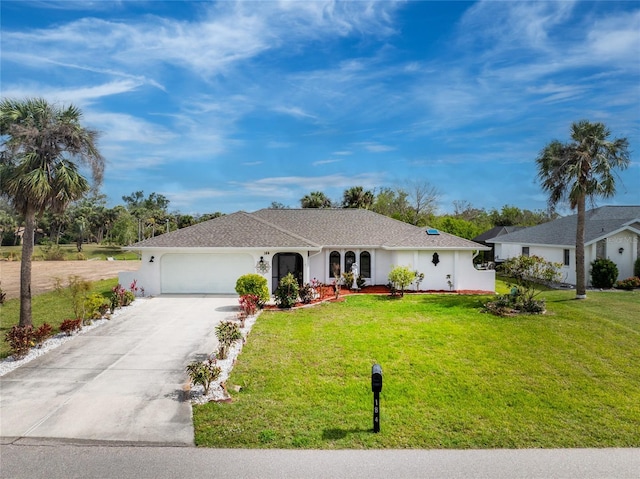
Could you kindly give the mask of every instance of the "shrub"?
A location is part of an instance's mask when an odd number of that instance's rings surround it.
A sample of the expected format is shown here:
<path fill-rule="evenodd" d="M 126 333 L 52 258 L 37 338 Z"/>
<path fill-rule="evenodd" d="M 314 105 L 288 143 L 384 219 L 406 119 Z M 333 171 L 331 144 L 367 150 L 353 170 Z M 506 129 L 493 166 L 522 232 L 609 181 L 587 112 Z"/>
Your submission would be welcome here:
<path fill-rule="evenodd" d="M 352 272 L 346 272 L 342 273 L 342 280 L 344 285 L 349 289 L 351 289 L 353 285 L 354 279 L 354 273 Z"/>
<path fill-rule="evenodd" d="M 13 357 L 17 360 L 26 356 L 31 348 L 36 345 L 34 328 L 31 326 L 22 327 L 15 325 L 5 334 L 5 340 L 9 343 Z"/>
<path fill-rule="evenodd" d="M 513 308 L 510 296 L 508 293 L 503 295 L 497 295 L 493 300 L 488 302 L 484 304 L 485 311 L 493 314 L 499 316 L 507 316 L 518 312 Z"/>
<path fill-rule="evenodd" d="M 1 288 L 0 289 L 0 305 L 3 305 L 5 303 L 6 299 L 6 292 L 5 294 Z"/>
<path fill-rule="evenodd" d="M 405 288 L 413 282 L 415 278 L 415 272 L 411 270 L 408 266 L 395 266 L 391 271 L 388 276 L 389 281 L 395 290 L 399 290 L 401 296 L 403 296 Z"/>
<path fill-rule="evenodd" d="M 44 323 L 34 331 L 34 340 L 37 347 L 40 347 L 48 338 L 52 336 L 53 332 L 53 327 L 47 323 Z"/>
<path fill-rule="evenodd" d="M 73 332 L 79 331 L 82 327 L 82 317 L 77 319 L 67 319 L 62 322 L 60 326 L 60 331 L 64 333 L 68 336 L 71 336 Z"/>
<path fill-rule="evenodd" d="M 264 277 L 258 274 L 246 274 L 238 278 L 235 288 L 236 292 L 241 296 L 250 295 L 256 295 L 259 299 L 258 305 L 261 307 L 270 300 L 270 296 L 267 281 Z"/>
<path fill-rule="evenodd" d="M 55 290 L 59 293 L 65 295 L 70 295 L 74 314 L 75 318 L 85 318 L 85 302 L 91 289 L 91 282 L 85 280 L 81 277 L 76 275 L 68 276 L 67 286 L 63 287 L 60 279 L 56 279 Z"/>
<path fill-rule="evenodd" d="M 226 360 L 229 349 L 234 343 L 242 338 L 242 334 L 238 325 L 239 324 L 229 321 L 222 321 L 215 329 L 219 344 L 218 358 Z"/>
<path fill-rule="evenodd" d="M 246 316 L 251 316 L 256 314 L 258 310 L 258 304 L 259 300 L 258 296 L 250 294 L 240 296 L 239 301 L 241 312 Z"/>
<path fill-rule="evenodd" d="M 485 311 L 501 316 L 511 315 L 520 312 L 537 314 L 545 312 L 545 300 L 534 299 L 542 292 L 538 288 L 539 284 L 551 283 L 559 280 L 561 264 L 547 261 L 540 257 L 535 256 L 520 256 L 509 259 L 502 266 L 502 272 L 510 279 L 511 293 L 504 295 L 498 295 L 492 300 L 484 304 Z"/>
<path fill-rule="evenodd" d="M 103 317 L 109 309 L 110 304 L 108 300 L 98 293 L 93 293 L 85 299 L 85 303 L 84 307 L 85 313 L 85 317 L 91 319 L 98 319 Z"/>
<path fill-rule="evenodd" d="M 205 362 L 199 361 L 195 361 L 189 364 L 186 368 L 186 370 L 189 375 L 192 384 L 197 385 L 202 385 L 204 389 L 204 395 L 208 394 L 211 384 L 218 379 L 221 373 L 221 368 L 217 366 L 215 357 L 207 359 Z"/>
<path fill-rule="evenodd" d="M 135 296 L 133 292 L 125 289 L 122 285 L 118 284 L 112 289 L 112 293 L 110 299 L 110 308 L 113 313 L 117 308 L 130 305 L 135 299 Z"/>
<path fill-rule="evenodd" d="M 299 290 L 299 296 L 301 301 L 305 304 L 309 304 L 314 299 L 315 293 L 315 289 L 311 286 L 312 285 L 308 283 L 302 286 Z"/>
<path fill-rule="evenodd" d="M 299 287 L 297 279 L 290 273 L 281 279 L 279 285 L 274 293 L 276 305 L 281 308 L 290 308 L 294 306 L 298 299 Z"/>
<path fill-rule="evenodd" d="M 356 280 L 356 283 L 358 287 L 358 289 L 362 289 L 366 284 L 366 279 L 361 275 L 360 274 Z"/>
<path fill-rule="evenodd" d="M 59 245 L 52 243 L 48 242 L 43 244 L 42 248 L 43 258 L 46 261 L 61 261 L 65 259 L 64 255 L 64 251 L 62 249 Z"/>
<path fill-rule="evenodd" d="M 134 293 L 128 290 L 125 290 L 123 295 L 122 302 L 122 306 L 129 306 L 135 299 L 135 297 Z"/>
<path fill-rule="evenodd" d="M 612 261 L 608 259 L 596 259 L 591 264 L 591 283 L 594 288 L 599 288 L 608 289 L 612 287 L 618 276 L 618 269 L 616 264 Z"/>
<path fill-rule="evenodd" d="M 503 263 L 502 268 L 503 274 L 510 279 L 509 286 L 515 286 L 517 291 L 516 300 L 523 304 L 528 304 L 532 302 L 534 297 L 540 294 L 542 290 L 538 290 L 538 286 L 542 284 L 549 284 L 558 281 L 561 276 L 560 269 L 562 266 L 560 263 L 548 262 L 544 258 L 533 255 L 534 256 L 520 256 L 509 259 Z M 523 298 L 517 298 L 518 294 Z"/>
<path fill-rule="evenodd" d="M 640 278 L 640 257 L 638 258 L 637 258 L 634 264 L 634 276 Z"/>
<path fill-rule="evenodd" d="M 631 290 L 636 288 L 640 288 L 640 278 L 636 277 L 632 277 L 622 280 L 616 282 L 614 286 L 616 289 Z"/>

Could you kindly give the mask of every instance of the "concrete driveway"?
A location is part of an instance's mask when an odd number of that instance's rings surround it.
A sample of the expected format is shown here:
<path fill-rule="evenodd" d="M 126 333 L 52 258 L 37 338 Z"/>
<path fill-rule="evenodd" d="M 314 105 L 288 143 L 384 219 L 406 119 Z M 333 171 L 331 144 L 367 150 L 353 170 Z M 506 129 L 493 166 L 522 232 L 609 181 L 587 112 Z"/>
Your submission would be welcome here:
<path fill-rule="evenodd" d="M 108 323 L 77 337 L 45 355 L 7 374 L 0 379 L 0 433 L 3 445 L 26 437 L 30 440 L 50 438 L 86 441 L 175 445 L 193 445 L 192 407 L 185 392 L 189 382 L 184 367 L 192 360 L 203 357 L 217 349 L 214 327 L 221 320 L 233 318 L 239 309 L 236 296 L 163 296 L 141 300 Z"/>

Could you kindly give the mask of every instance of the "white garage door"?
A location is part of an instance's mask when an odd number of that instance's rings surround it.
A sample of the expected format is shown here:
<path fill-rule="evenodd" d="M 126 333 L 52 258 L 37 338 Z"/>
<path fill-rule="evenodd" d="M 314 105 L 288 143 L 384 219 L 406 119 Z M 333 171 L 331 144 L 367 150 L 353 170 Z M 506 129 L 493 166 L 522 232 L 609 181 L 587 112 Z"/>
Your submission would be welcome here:
<path fill-rule="evenodd" d="M 247 254 L 164 254 L 161 259 L 161 293 L 180 293 L 235 294 L 235 283 L 240 275 L 256 272 L 253 263 L 253 258 Z"/>

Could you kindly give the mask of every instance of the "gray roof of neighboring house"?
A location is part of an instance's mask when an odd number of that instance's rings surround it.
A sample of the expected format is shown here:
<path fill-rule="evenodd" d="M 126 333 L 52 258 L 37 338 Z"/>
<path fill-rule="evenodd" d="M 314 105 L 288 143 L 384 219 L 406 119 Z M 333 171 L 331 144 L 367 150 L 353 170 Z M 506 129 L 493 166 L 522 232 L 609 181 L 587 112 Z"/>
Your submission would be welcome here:
<path fill-rule="evenodd" d="M 490 239 L 500 236 L 506 235 L 525 228 L 521 226 L 497 226 L 479 235 L 472 239 L 473 241 L 478 242 L 485 242 Z"/>
<path fill-rule="evenodd" d="M 426 249 L 439 248 L 474 250 L 487 248 L 468 240 L 442 232 L 436 235 L 427 235 L 427 227 L 421 228 L 364 209 L 264 209 L 251 213 L 239 212 L 224 216 L 136 243 L 132 247 L 270 247 L 317 249 L 321 247 L 379 247 L 395 249 L 410 248 Z"/>
<path fill-rule="evenodd" d="M 576 239 L 577 215 L 570 215 L 550 222 L 520 230 L 513 233 L 486 240 L 490 243 L 505 243 L 528 244 L 555 245 L 574 246 Z M 585 244 L 589 244 L 595 241 L 623 228 L 625 224 L 640 218 L 640 206 L 603 206 L 586 212 L 585 227 Z"/>

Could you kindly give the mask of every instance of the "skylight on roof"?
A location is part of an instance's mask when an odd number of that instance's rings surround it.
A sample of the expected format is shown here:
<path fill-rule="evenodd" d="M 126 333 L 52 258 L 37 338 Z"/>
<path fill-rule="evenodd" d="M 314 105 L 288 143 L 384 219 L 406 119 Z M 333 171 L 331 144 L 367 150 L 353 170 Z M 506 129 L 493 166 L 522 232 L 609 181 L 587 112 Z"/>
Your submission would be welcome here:
<path fill-rule="evenodd" d="M 436 229 L 427 229 L 426 232 L 429 235 L 438 235 L 440 234 L 438 230 Z"/>

